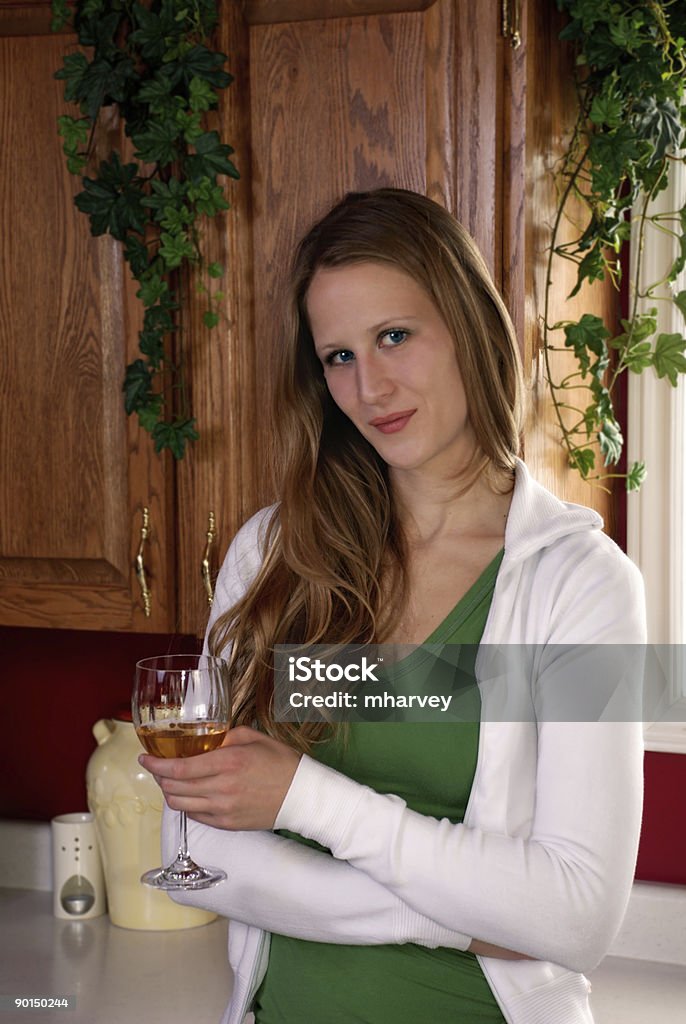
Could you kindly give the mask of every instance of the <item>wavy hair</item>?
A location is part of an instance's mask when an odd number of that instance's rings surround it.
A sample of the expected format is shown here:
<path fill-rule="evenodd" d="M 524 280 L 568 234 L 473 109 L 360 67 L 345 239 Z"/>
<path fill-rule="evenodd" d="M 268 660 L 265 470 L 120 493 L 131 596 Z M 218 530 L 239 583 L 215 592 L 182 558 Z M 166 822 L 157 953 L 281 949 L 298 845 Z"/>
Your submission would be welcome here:
<path fill-rule="evenodd" d="M 511 480 L 522 426 L 523 392 L 521 361 L 512 323 L 473 239 L 445 209 L 420 194 L 391 187 L 348 195 L 308 231 L 297 249 L 287 289 L 284 322 L 275 366 L 273 422 L 279 425 L 272 449 L 272 474 L 280 501 L 266 529 L 262 567 L 239 601 L 218 618 L 210 633 L 210 649 L 217 653 L 230 645 L 234 677 L 241 680 L 234 716 L 234 724 L 251 724 L 303 750 L 328 733 L 327 725 L 273 722 L 273 647 L 280 644 L 360 644 L 384 641 L 404 604 L 406 544 L 394 504 L 386 464 L 331 399 L 315 349 L 306 311 L 306 296 L 316 270 L 370 261 L 392 265 L 410 275 L 432 298 L 454 341 L 476 447 L 465 476 L 465 490 L 484 472 L 492 482 Z"/>

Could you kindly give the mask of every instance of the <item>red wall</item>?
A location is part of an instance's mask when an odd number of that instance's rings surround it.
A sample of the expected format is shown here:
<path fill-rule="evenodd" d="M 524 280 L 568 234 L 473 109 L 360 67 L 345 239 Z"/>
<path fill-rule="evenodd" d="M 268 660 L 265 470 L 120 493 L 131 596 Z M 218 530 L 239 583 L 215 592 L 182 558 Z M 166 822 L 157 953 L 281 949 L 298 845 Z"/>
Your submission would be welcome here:
<path fill-rule="evenodd" d="M 686 885 L 686 754 L 647 752 L 645 756 L 645 798 L 643 822 L 636 877 L 647 881 L 670 882 Z"/>
<path fill-rule="evenodd" d="M 46 820 L 57 814 L 86 809 L 84 777 L 86 764 L 96 745 L 91 730 L 94 722 L 129 706 L 134 664 L 140 658 L 161 653 L 179 653 L 197 650 L 200 642 L 192 637 L 37 630 L 0 627 L 0 663 L 2 674 L 2 710 L 6 724 L 0 748 L 0 777 L 4 781 L 0 798 L 0 817 Z M 637 875 L 638 879 L 686 884 L 686 755 L 647 753 L 645 762 L 646 798 Z"/>
<path fill-rule="evenodd" d="M 87 809 L 84 777 L 86 764 L 96 746 L 91 727 L 99 719 L 129 708 L 135 662 L 143 657 L 169 653 L 185 653 L 197 650 L 200 642 L 193 637 L 84 632 L 0 627 L 0 690 L 5 726 L 0 747 L 0 777 L 3 781 L 0 797 L 0 816 L 46 820 L 58 814 Z"/>

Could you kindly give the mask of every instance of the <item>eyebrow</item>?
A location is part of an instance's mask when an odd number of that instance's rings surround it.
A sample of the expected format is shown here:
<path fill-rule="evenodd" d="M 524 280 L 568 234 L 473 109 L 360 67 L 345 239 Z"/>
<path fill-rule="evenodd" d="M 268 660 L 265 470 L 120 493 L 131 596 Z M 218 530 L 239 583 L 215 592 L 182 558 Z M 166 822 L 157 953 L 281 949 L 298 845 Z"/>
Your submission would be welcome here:
<path fill-rule="evenodd" d="M 385 328 L 389 328 L 393 325 L 399 325 L 403 322 L 417 321 L 419 317 L 408 315 L 393 316 L 384 319 L 379 323 L 368 328 L 367 333 L 371 335 L 375 335 Z M 315 344 L 315 350 L 318 355 L 326 353 L 330 351 L 345 350 L 347 346 L 342 342 L 333 342 L 320 347 Z"/>

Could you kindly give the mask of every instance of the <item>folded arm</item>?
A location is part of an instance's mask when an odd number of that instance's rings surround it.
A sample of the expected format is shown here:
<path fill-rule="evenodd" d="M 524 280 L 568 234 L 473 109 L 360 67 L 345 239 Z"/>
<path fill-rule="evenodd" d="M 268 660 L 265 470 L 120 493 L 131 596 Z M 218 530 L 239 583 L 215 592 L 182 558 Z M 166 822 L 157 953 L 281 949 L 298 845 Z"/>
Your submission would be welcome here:
<path fill-rule="evenodd" d="M 200 907 L 269 931 L 307 940 L 332 943 L 369 945 L 412 942 L 428 947 L 468 948 L 470 937 L 440 925 L 414 910 L 393 893 L 366 874 L 326 853 L 263 830 L 232 832 L 189 821 L 189 847 L 199 863 L 224 867 L 228 880 L 208 890 L 173 894 L 173 898 L 178 902 Z M 164 864 L 173 859 L 178 843 L 178 814 L 164 807 L 162 841 Z"/>

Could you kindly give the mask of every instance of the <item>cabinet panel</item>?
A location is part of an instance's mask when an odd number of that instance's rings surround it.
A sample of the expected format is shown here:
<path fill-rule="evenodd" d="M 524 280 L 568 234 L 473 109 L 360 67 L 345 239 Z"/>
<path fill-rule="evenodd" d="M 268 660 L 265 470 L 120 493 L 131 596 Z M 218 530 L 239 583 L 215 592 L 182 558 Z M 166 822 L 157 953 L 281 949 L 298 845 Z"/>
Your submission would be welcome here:
<path fill-rule="evenodd" d="M 124 414 L 121 389 L 125 365 L 137 340 L 137 304 L 118 244 L 108 237 L 91 238 L 87 219 L 72 204 L 81 183 L 66 171 L 55 119 L 65 111 L 61 84 L 53 79 L 65 51 L 75 48 L 75 36 L 48 34 L 39 16 L 46 5 L 1 6 L 0 11 L 0 128 L 5 142 L 0 153 L 0 214 L 4 228 L 0 248 L 0 379 L 3 395 L 0 413 L 0 622 L 9 624 L 115 629 L 169 629 L 174 600 L 173 571 L 167 539 L 169 501 L 164 462 L 154 456 Z M 154 594 L 150 618 L 144 614 L 134 570 L 144 504 L 150 508 L 151 528 L 144 558 Z M 114 118 L 97 130 L 96 159 L 105 155 L 119 126 Z"/>
<path fill-rule="evenodd" d="M 179 538 L 181 628 L 200 632 L 208 615 L 199 570 L 209 508 L 216 512 L 219 535 L 214 555 L 216 569 L 236 528 L 256 509 L 272 500 L 264 464 L 272 424 L 268 422 L 272 355 L 279 342 L 280 288 L 296 242 L 307 226 L 347 191 L 390 184 L 423 191 L 456 212 L 476 237 L 493 271 L 500 276 L 502 263 L 500 218 L 502 81 L 497 3 L 469 4 L 454 1 L 338 0 L 315 6 L 302 0 L 256 1 L 243 6 L 223 3 L 220 42 L 236 80 L 223 99 L 219 114 L 223 137 L 234 146 L 243 181 L 229 192 L 233 208 L 227 213 L 223 235 L 210 228 L 210 258 L 228 261 L 231 284 L 224 300 L 225 323 L 220 337 L 207 335 L 191 296 L 192 379 L 201 440 L 179 471 L 179 504 L 189 536 Z"/>

